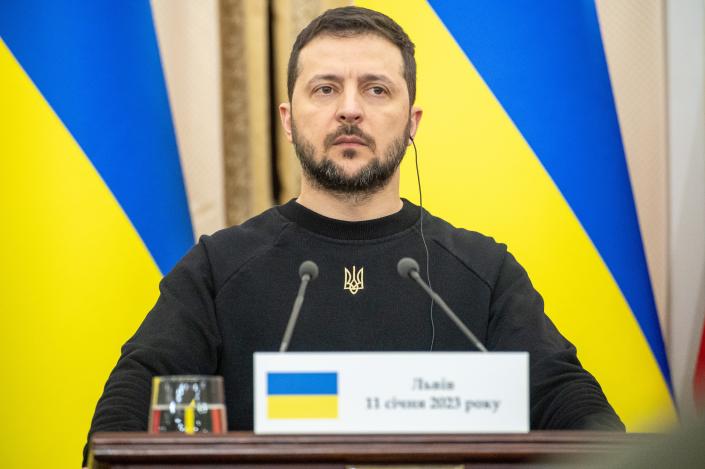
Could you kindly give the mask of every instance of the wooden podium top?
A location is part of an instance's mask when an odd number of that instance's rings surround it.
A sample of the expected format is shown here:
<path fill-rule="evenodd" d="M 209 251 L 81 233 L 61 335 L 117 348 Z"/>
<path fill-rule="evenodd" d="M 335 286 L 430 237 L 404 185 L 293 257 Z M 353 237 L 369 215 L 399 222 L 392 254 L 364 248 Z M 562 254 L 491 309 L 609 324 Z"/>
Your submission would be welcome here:
<path fill-rule="evenodd" d="M 607 456 L 623 451 L 640 443 L 644 444 L 656 439 L 655 435 L 597 432 L 555 431 L 523 434 L 463 435 L 340 435 L 272 436 L 254 435 L 248 432 L 232 432 L 225 435 L 211 435 L 189 436 L 178 434 L 153 435 L 142 433 L 97 433 L 92 437 L 90 463 L 93 468 L 129 468 L 160 467 L 189 468 L 206 466 L 215 467 L 272 467 L 361 468 L 383 465 L 425 467 L 471 467 L 475 465 L 513 465 L 529 463 L 553 463 L 591 457 Z"/>

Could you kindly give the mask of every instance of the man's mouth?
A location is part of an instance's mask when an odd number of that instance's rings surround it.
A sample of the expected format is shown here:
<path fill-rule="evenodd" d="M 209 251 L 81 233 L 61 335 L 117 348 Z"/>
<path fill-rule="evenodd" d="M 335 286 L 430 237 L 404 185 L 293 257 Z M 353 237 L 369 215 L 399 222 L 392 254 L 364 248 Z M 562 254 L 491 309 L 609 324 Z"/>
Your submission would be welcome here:
<path fill-rule="evenodd" d="M 343 135 L 345 136 L 340 136 L 335 139 L 333 143 L 335 145 L 344 145 L 348 144 L 359 145 L 366 145 L 366 143 L 363 139 L 353 135 Z"/>
<path fill-rule="evenodd" d="M 365 134 L 356 126 L 341 126 L 334 132 L 326 136 L 324 140 L 324 149 L 327 150 L 335 146 L 342 148 L 353 150 L 362 147 L 366 147 L 373 152 L 375 151 L 375 140 L 370 136 Z"/>

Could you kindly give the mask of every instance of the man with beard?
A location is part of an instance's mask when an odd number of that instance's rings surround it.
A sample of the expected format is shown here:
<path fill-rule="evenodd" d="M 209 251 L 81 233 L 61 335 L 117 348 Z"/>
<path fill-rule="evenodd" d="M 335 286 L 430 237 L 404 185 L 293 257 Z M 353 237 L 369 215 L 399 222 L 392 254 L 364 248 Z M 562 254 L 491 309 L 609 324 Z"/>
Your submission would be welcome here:
<path fill-rule="evenodd" d="M 146 430 L 152 375 L 200 374 L 224 376 L 229 429 L 244 430 L 253 428 L 252 353 L 278 349 L 300 281 L 296 271 L 303 260 L 315 260 L 321 273 L 309 289 L 289 350 L 296 351 L 464 351 L 472 349 L 466 338 L 447 317 L 435 313 L 426 293 L 397 274 L 396 263 L 405 256 L 420 260 L 422 273 L 489 350 L 521 350 L 530 352 L 531 428 L 536 429 L 624 429 L 623 425 L 607 401 L 597 381 L 579 364 L 574 347 L 559 333 L 543 311 L 543 302 L 522 268 L 504 246 L 483 235 L 456 228 L 399 197 L 399 164 L 418 127 L 423 112 L 415 105 L 415 74 L 414 46 L 400 26 L 379 12 L 353 7 L 329 10 L 301 31 L 291 53 L 288 72 L 288 102 L 279 106 L 282 124 L 304 169 L 299 197 L 240 224 L 203 238 L 160 283 L 160 298 L 134 336 L 125 345 L 98 404 L 90 431 Z"/>

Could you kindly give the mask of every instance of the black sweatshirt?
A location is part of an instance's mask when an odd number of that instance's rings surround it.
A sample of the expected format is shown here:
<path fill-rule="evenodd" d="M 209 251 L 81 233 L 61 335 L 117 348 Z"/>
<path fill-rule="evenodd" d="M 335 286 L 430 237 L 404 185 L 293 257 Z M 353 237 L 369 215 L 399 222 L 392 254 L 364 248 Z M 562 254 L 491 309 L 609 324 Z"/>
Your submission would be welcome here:
<path fill-rule="evenodd" d="M 397 275 L 396 264 L 404 256 L 418 260 L 422 277 L 426 278 L 426 255 L 419 228 L 419 207 L 405 200 L 402 210 L 392 215 L 371 221 L 348 222 L 326 218 L 291 200 L 243 223 L 202 238 L 161 282 L 159 299 L 134 336 L 122 347 L 122 353 L 98 403 L 90 431 L 145 431 L 147 427 L 151 380 L 154 375 L 197 374 L 224 376 L 229 430 L 253 429 L 252 353 L 278 350 L 299 285 L 298 266 L 308 258 L 318 263 L 320 274 L 309 286 L 289 351 L 428 351 L 472 351 L 470 343 L 438 307 L 434 308 L 435 337 L 433 344 L 429 297 L 414 283 Z M 423 229 L 429 252 L 431 285 L 490 351 L 528 351 L 530 355 L 530 401 L 532 429 L 625 429 L 594 378 L 579 364 L 574 347 L 557 330 L 544 313 L 544 304 L 525 272 L 504 245 L 477 233 L 456 228 L 424 211 Z M 345 268 L 352 273 L 354 266 L 356 273 L 363 269 L 363 289 L 345 289 Z"/>

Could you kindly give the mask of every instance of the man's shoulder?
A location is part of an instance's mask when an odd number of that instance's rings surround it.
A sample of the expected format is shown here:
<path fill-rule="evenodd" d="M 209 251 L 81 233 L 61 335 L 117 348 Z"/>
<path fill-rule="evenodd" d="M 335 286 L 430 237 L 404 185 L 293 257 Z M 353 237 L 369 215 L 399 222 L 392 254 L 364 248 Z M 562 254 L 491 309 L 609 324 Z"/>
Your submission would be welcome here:
<path fill-rule="evenodd" d="M 284 217 L 280 215 L 276 207 L 272 207 L 240 224 L 231 226 L 217 231 L 210 235 L 202 237 L 209 243 L 214 246 L 230 246 L 233 242 L 242 243 L 249 243 L 264 244 L 276 238 L 287 225 L 288 221 Z"/>
<path fill-rule="evenodd" d="M 497 241 L 492 237 L 479 232 L 457 227 L 444 219 L 429 214 L 424 225 L 424 233 L 427 238 L 443 249 L 488 283 L 493 284 L 496 279 L 508 253 L 506 244 Z"/>
<path fill-rule="evenodd" d="M 217 286 L 220 280 L 225 280 L 249 261 L 265 253 L 275 246 L 277 239 L 290 223 L 290 222 L 280 215 L 277 209 L 273 207 L 249 219 L 241 224 L 222 229 L 210 235 L 200 236 L 199 243 L 205 250 Z"/>

